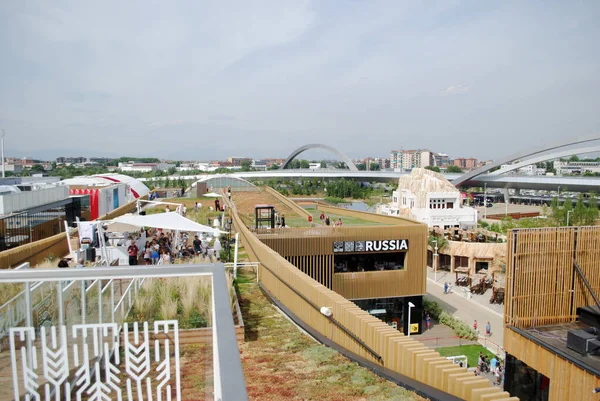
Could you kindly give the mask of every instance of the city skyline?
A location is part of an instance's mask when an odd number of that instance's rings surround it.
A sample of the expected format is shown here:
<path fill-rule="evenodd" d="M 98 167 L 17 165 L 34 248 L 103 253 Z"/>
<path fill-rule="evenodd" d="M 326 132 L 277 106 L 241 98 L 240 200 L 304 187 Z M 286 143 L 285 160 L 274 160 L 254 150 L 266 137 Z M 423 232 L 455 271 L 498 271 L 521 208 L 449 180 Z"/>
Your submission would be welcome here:
<path fill-rule="evenodd" d="M 148 156 L 162 151 L 158 157 L 173 159 L 223 159 L 235 153 L 261 157 L 285 155 L 303 144 L 318 142 L 336 147 L 351 157 L 382 157 L 399 145 L 411 149 L 435 147 L 449 154 L 486 160 L 510 154 L 512 149 L 591 135 L 599 130 L 600 116 L 595 111 L 600 103 L 596 41 L 600 34 L 597 24 L 600 8 L 597 4 L 552 2 L 543 4 L 462 2 L 425 4 L 406 2 L 333 2 L 211 3 L 148 4 L 142 9 L 131 4 L 107 3 L 92 5 L 66 1 L 63 5 L 12 3 L 0 4 L 0 48 L 4 57 L 0 67 L 0 126 L 6 130 L 6 155 L 50 159 L 65 155 Z M 119 16 L 112 11 L 119 5 Z"/>

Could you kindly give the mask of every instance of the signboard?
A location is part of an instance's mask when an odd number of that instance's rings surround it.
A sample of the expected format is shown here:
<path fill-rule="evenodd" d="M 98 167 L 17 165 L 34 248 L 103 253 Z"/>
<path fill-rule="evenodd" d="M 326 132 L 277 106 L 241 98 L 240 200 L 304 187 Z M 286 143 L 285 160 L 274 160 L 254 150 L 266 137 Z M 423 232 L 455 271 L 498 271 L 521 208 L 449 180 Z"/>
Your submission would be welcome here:
<path fill-rule="evenodd" d="M 418 333 L 419 328 L 419 324 L 417 323 L 413 323 L 411 324 L 410 325 L 410 333 Z"/>
<path fill-rule="evenodd" d="M 398 240 L 378 240 L 356 241 L 337 241 L 333 243 L 333 252 L 336 253 L 359 252 L 378 252 L 401 251 L 408 250 L 408 240 L 404 239 Z"/>

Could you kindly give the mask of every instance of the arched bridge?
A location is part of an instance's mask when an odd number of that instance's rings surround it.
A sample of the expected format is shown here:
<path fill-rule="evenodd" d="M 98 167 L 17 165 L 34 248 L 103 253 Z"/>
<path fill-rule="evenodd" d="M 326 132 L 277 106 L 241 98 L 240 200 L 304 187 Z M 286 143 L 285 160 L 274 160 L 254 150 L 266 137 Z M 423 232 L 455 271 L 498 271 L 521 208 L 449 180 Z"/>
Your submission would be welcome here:
<path fill-rule="evenodd" d="M 321 144 L 309 144 L 301 147 L 292 152 L 285 161 L 282 167 L 282 169 L 288 168 L 290 163 L 300 154 L 307 150 L 312 149 L 323 149 L 329 151 L 338 155 L 344 162 L 348 167 L 350 171 L 356 172 L 360 171 L 348 156 L 334 148 L 327 145 Z"/>
<path fill-rule="evenodd" d="M 600 151 L 600 145 L 589 145 L 589 143 L 600 140 L 600 136 L 595 136 L 590 138 L 578 140 L 531 151 L 527 151 L 508 157 L 500 159 L 496 162 L 486 165 L 460 176 L 452 181 L 455 186 L 459 186 L 479 176 L 504 165 L 519 161 L 519 162 L 502 171 L 499 171 L 493 175 L 502 174 L 522 167 L 540 162 L 547 161 L 576 154 L 592 153 Z M 579 144 L 587 144 L 576 148 L 568 148 Z"/>

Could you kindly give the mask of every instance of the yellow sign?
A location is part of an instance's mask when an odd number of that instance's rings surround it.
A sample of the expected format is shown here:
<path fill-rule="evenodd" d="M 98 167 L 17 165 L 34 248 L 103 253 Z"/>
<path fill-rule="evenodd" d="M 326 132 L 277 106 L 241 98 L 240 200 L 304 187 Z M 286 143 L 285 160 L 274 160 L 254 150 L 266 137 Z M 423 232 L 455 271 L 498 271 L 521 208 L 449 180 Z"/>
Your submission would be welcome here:
<path fill-rule="evenodd" d="M 418 323 L 412 323 L 414 324 L 410 324 L 410 332 L 413 333 L 418 333 L 419 325 Z"/>

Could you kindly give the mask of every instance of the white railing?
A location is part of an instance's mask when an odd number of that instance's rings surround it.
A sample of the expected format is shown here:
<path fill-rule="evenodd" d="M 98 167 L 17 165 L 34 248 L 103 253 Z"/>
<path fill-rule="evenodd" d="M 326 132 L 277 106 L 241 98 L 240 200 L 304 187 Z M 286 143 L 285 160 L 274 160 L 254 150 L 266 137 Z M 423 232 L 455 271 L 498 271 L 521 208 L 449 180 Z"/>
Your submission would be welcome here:
<path fill-rule="evenodd" d="M 33 400 L 87 399 L 104 400 L 180 400 L 182 396 L 179 353 L 179 324 L 177 320 L 132 323 L 125 321 L 145 280 L 151 277 L 179 277 L 205 275 L 212 275 L 213 375 L 215 400 L 248 400 L 238 350 L 225 271 L 222 264 L 210 265 L 186 265 L 84 268 L 80 269 L 25 269 L 17 271 L 0 271 L 0 283 L 24 283 L 25 290 L 15 298 L 25 296 L 24 319 L 18 319 L 16 327 L 6 324 L 10 349 L 10 358 L 4 358 L 0 363 L 11 364 L 13 388 L 0 389 L 0 398 L 8 397 L 7 391 L 16 399 Z M 40 299 L 33 308 L 32 296 L 34 287 L 38 289 Z M 128 286 L 123 290 L 118 285 L 125 282 Z M 14 309 L 18 302 L 8 303 Z"/>

